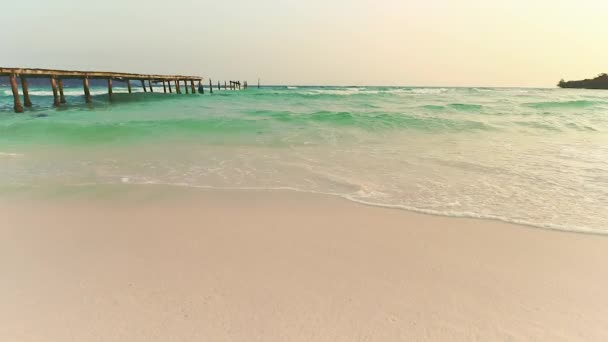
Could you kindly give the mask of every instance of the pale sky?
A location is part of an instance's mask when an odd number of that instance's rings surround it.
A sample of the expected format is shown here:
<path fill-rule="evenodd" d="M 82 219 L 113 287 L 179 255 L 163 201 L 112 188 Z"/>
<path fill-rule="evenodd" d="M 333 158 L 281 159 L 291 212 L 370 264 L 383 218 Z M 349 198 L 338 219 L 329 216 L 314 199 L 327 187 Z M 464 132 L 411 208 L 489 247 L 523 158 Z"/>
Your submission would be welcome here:
<path fill-rule="evenodd" d="M 230 79 L 249 80 L 253 85 L 259 76 L 264 84 L 471 86 L 554 86 L 560 78 L 573 79 L 591 77 L 608 70 L 608 0 L 291 0 L 217 0 L 213 1 L 175 0 L 21 0 L 3 2 L 2 7 L 2 29 L 0 33 L 0 65 L 7 67 L 29 67 L 199 75 L 221 80 Z"/>

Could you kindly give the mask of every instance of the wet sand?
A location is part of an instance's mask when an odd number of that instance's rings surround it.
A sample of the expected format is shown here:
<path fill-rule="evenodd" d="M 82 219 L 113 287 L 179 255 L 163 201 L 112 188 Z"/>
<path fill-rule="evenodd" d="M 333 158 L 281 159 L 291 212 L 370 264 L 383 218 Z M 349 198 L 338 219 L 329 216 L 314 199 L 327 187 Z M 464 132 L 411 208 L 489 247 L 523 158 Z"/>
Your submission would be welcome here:
<path fill-rule="evenodd" d="M 193 190 L 151 186 L 124 186 L 98 190 L 35 196 L 15 195 L 0 197 L 0 340 L 5 341 L 415 341 L 527 340 L 536 341 L 600 341 L 608 339 L 608 237 L 551 231 L 490 221 L 441 217 L 360 205 L 336 197 L 279 191 L 227 191 Z"/>

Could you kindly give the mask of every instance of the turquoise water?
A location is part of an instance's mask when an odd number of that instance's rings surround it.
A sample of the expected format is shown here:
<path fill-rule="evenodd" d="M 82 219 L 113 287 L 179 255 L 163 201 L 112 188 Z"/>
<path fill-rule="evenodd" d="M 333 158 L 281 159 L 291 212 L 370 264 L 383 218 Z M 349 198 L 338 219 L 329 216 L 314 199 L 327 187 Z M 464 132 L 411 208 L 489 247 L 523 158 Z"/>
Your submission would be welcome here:
<path fill-rule="evenodd" d="M 189 187 L 255 189 L 280 189 L 333 194 L 358 202 L 443 215 L 495 219 L 554 229 L 608 234 L 608 91 L 548 89 L 363 87 L 267 87 L 237 92 L 223 91 L 210 95 L 171 95 L 143 93 L 126 94 L 126 89 L 116 87 L 113 102 L 109 102 L 104 88 L 93 88 L 93 105 L 85 105 L 81 88 L 66 88 L 68 105 L 54 110 L 50 89 L 31 88 L 34 107 L 23 114 L 13 114 L 10 89 L 0 89 L 0 190 L 4 195 L 46 187 L 77 187 L 94 184 L 166 184 Z"/>

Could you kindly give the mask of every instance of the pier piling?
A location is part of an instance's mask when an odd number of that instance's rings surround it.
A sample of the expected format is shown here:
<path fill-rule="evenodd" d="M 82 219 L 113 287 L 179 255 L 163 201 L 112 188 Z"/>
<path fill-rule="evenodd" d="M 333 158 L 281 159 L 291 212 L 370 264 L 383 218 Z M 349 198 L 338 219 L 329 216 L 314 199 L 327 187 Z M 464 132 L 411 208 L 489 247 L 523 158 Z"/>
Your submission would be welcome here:
<path fill-rule="evenodd" d="M 165 93 L 167 93 L 166 84 L 164 80 L 162 81 L 163 87 L 164 94 Z"/>
<path fill-rule="evenodd" d="M 169 92 L 170 93 L 172 93 L 172 90 L 171 81 L 167 81 Z"/>
<path fill-rule="evenodd" d="M 25 77 L 21 76 L 20 78 L 24 97 L 24 103 L 25 107 L 31 107 L 32 105 L 29 94 L 29 91 L 27 79 Z"/>
<path fill-rule="evenodd" d="M 60 98 L 60 103 L 65 105 L 66 101 L 64 93 L 64 90 L 63 79 L 58 79 L 57 82 L 58 82 L 58 86 Z"/>
<path fill-rule="evenodd" d="M 144 80 L 141 80 L 141 85 L 143 89 L 144 92 L 148 92 L 147 91 Z"/>
<path fill-rule="evenodd" d="M 14 73 L 10 75 L 10 81 L 12 92 L 14 99 L 14 109 L 16 113 L 22 113 L 23 111 L 23 107 L 20 100 L 19 95 L 17 84 L 17 80 L 16 73 L 15 75 Z"/>
<path fill-rule="evenodd" d="M 187 83 L 184 79 L 184 83 L 185 93 L 188 94 L 189 94 L 189 91 Z"/>
<path fill-rule="evenodd" d="M 181 93 L 180 85 L 178 80 L 175 80 L 176 93 L 178 94 L 182 94 Z"/>
<path fill-rule="evenodd" d="M 86 103 L 91 103 L 92 101 L 89 86 L 89 81 L 88 77 L 84 77 L 86 78 L 83 78 L 83 84 L 85 96 L 85 99 Z"/>
<path fill-rule="evenodd" d="M 149 88 L 151 93 L 152 93 L 154 92 L 152 84 L 152 82 L 149 78 L 148 82 Z"/>
<path fill-rule="evenodd" d="M 191 88 L 192 94 L 196 94 L 196 92 L 195 85 L 193 80 L 190 80 L 191 84 Z"/>
<path fill-rule="evenodd" d="M 128 80 L 126 81 L 128 88 L 128 93 L 130 93 L 131 95 L 132 91 L 130 80 Z"/>
<path fill-rule="evenodd" d="M 200 79 L 198 85 L 199 92 L 200 94 L 204 94 L 204 85 L 203 87 L 202 83 Z"/>
<path fill-rule="evenodd" d="M 60 105 L 59 100 L 57 85 L 57 82 L 55 78 L 51 76 L 50 81 L 54 100 L 53 101 L 53 106 L 57 107 Z"/>
<path fill-rule="evenodd" d="M 112 79 L 110 78 L 107 79 L 108 92 L 108 96 L 110 101 L 112 100 L 113 91 L 112 86 Z"/>
<path fill-rule="evenodd" d="M 209 79 L 209 88 L 210 94 L 213 94 L 212 81 L 213 80 Z"/>

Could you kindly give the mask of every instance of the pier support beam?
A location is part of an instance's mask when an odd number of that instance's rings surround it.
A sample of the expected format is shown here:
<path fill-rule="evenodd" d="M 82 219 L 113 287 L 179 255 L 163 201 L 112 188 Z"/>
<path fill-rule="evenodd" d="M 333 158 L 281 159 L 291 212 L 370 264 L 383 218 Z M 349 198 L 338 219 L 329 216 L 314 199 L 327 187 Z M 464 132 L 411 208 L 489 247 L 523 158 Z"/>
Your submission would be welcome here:
<path fill-rule="evenodd" d="M 181 93 L 180 85 L 178 80 L 175 80 L 176 93 L 178 94 L 182 94 Z"/>
<path fill-rule="evenodd" d="M 227 84 L 225 80 L 224 85 L 224 90 L 227 90 Z"/>
<path fill-rule="evenodd" d="M 144 92 L 148 92 L 147 91 L 144 80 L 141 80 L 141 85 L 144 91 Z"/>
<path fill-rule="evenodd" d="M 204 88 L 202 84 L 202 82 L 203 81 L 199 80 L 198 85 L 199 93 L 204 94 Z"/>
<path fill-rule="evenodd" d="M 195 85 L 193 80 L 189 81 L 191 82 L 191 86 L 192 94 L 196 94 Z"/>
<path fill-rule="evenodd" d="M 153 90 L 152 81 L 150 80 L 148 80 L 149 88 L 151 93 L 155 92 Z"/>
<path fill-rule="evenodd" d="M 112 79 L 110 78 L 107 79 L 108 91 L 108 95 L 110 102 L 112 99 L 113 92 L 112 85 Z"/>
<path fill-rule="evenodd" d="M 87 77 L 83 78 L 83 84 L 85 96 L 85 99 L 86 103 L 90 103 L 92 102 L 91 97 L 89 86 L 89 81 Z"/>
<path fill-rule="evenodd" d="M 184 80 L 184 86 L 186 95 L 187 94 L 189 94 L 189 90 L 188 87 L 187 82 L 188 81 Z"/>
<path fill-rule="evenodd" d="M 163 89 L 164 93 L 167 93 L 166 84 L 166 83 L 163 79 L 162 83 L 163 85 Z"/>
<path fill-rule="evenodd" d="M 170 93 L 172 93 L 172 89 L 171 82 L 170 80 L 168 81 L 167 81 L 169 92 Z"/>
<path fill-rule="evenodd" d="M 17 80 L 16 73 L 15 75 L 14 73 L 10 75 L 10 82 L 14 100 L 14 111 L 17 113 L 22 113 L 23 111 L 23 107 L 20 100 L 17 84 Z"/>
<path fill-rule="evenodd" d="M 128 80 L 126 81 L 128 88 L 128 92 L 131 93 L 132 93 L 132 89 L 131 87 L 130 80 Z"/>
<path fill-rule="evenodd" d="M 213 80 L 209 79 L 209 86 L 210 94 L 213 94 L 213 88 L 212 81 Z"/>
<path fill-rule="evenodd" d="M 58 86 L 60 98 L 60 103 L 65 105 L 66 101 L 64 93 L 64 90 L 63 79 L 58 79 Z"/>
<path fill-rule="evenodd" d="M 54 98 L 53 102 L 53 106 L 58 107 L 60 104 L 59 100 L 57 84 L 57 80 L 53 77 L 52 78 L 51 76 L 50 81 L 52 87 L 53 97 Z"/>
<path fill-rule="evenodd" d="M 29 95 L 29 91 L 27 79 L 23 76 L 20 77 L 24 99 L 24 103 L 25 107 L 31 107 L 32 105 Z"/>

